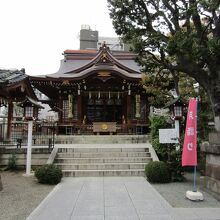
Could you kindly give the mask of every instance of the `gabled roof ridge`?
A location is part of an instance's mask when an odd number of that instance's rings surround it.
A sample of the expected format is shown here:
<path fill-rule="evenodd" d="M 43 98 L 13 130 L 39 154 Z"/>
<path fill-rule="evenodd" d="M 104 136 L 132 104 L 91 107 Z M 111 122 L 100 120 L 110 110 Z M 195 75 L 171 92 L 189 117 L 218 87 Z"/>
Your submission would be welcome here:
<path fill-rule="evenodd" d="M 95 64 L 95 61 L 98 60 L 98 59 L 101 55 L 102 54 L 105 52 L 108 52 L 109 48 L 105 45 L 104 45 L 101 47 L 100 48 L 96 56 L 87 64 L 79 68 L 74 70 L 74 71 L 67 72 L 66 74 L 74 72 L 77 73 L 85 69 L 86 69 Z"/>
<path fill-rule="evenodd" d="M 111 53 L 109 47 L 108 48 L 104 42 L 103 44 L 100 48 L 97 54 L 90 62 L 83 66 L 79 68 L 72 71 L 67 72 L 66 74 L 73 73 L 77 73 L 86 69 L 98 63 L 102 57 L 103 55 L 103 63 L 105 63 L 105 59 L 106 57 L 106 62 L 108 57 L 111 59 L 109 59 L 111 63 L 121 68 L 122 69 L 127 71 L 130 72 L 141 73 L 129 68 L 118 61 Z"/>
<path fill-rule="evenodd" d="M 68 49 L 64 51 L 64 54 L 71 53 L 88 54 L 94 54 L 98 52 L 98 50 L 78 50 Z"/>

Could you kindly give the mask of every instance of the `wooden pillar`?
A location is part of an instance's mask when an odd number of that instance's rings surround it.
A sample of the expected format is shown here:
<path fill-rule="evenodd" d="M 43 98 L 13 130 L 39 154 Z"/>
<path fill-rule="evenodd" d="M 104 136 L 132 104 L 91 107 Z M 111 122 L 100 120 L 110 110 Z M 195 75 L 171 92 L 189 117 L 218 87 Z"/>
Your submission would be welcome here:
<path fill-rule="evenodd" d="M 7 130 L 7 139 L 10 140 L 11 132 L 11 128 L 13 117 L 13 102 L 10 100 L 8 103 L 8 120 L 7 125 L 8 123 Z"/>

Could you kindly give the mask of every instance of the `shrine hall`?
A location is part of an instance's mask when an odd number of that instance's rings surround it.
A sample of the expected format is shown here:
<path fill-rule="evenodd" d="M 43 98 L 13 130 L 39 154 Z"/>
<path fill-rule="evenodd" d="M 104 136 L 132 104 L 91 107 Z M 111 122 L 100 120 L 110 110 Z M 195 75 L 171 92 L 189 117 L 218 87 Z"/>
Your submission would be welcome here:
<path fill-rule="evenodd" d="M 46 75 L 31 76 L 30 79 L 33 86 L 49 98 L 46 100 L 39 100 L 43 103 L 47 104 L 58 114 L 57 129 L 58 134 L 127 134 L 137 132 L 146 133 L 148 128 L 148 119 L 149 107 L 147 101 L 147 95 L 142 85 L 142 76 L 139 65 L 135 62 L 136 55 L 130 52 L 118 51 L 111 51 L 104 43 L 99 50 L 65 50 L 63 54 L 64 58 L 61 62 L 59 70 L 55 73 Z"/>

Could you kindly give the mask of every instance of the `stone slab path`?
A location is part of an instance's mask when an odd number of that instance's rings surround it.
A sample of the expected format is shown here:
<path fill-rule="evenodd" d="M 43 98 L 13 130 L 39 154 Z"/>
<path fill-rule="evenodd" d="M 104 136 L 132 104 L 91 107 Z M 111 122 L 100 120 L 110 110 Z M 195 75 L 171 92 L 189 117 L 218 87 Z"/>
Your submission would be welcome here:
<path fill-rule="evenodd" d="M 50 219 L 57 220 L 147 220 L 145 219 L 154 220 L 181 220 L 185 219 L 190 220 L 215 220 L 220 219 L 220 208 L 202 208 L 198 209 L 182 208 L 172 208 L 160 194 L 142 177 L 87 177 L 81 178 L 63 178 L 62 182 L 55 187 L 54 189 L 31 214 L 26 220 L 46 220 Z"/>

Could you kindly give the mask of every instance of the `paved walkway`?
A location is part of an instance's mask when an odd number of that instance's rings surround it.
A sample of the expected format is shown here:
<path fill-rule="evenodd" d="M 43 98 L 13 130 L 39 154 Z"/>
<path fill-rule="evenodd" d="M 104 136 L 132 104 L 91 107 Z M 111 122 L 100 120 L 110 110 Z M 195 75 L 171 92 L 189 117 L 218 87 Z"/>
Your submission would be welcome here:
<path fill-rule="evenodd" d="M 197 209 L 181 208 L 172 208 L 150 184 L 142 177 L 89 177 L 85 178 L 63 178 L 62 183 L 57 185 L 51 193 L 45 199 L 31 214 L 26 220 L 47 220 L 51 219 L 56 220 L 147 220 L 184 220 L 220 220 L 220 208 L 201 208 Z"/>

